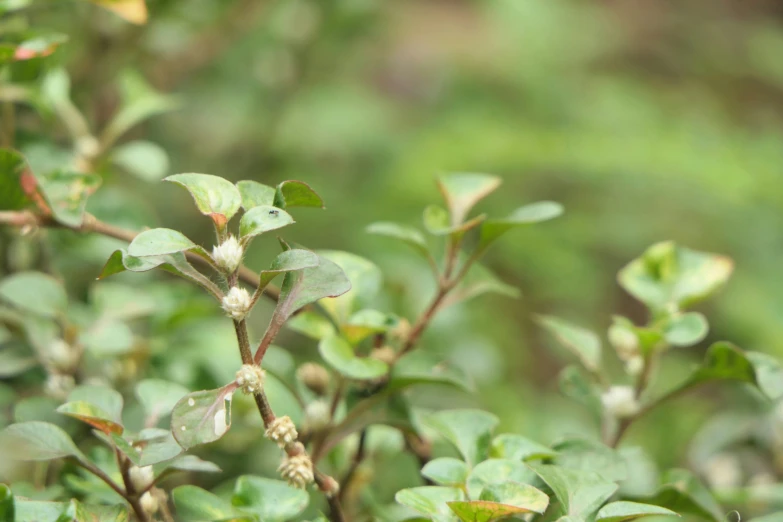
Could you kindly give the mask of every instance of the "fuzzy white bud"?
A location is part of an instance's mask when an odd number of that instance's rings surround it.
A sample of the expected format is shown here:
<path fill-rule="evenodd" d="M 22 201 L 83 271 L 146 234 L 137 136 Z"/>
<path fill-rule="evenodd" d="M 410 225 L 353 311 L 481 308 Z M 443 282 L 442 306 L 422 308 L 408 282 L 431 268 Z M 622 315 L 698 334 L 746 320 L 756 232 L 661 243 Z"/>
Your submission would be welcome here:
<path fill-rule="evenodd" d="M 327 370 L 322 366 L 316 363 L 310 362 L 305 362 L 296 371 L 297 378 L 310 390 L 319 395 L 325 395 L 328 390 L 330 382 L 330 376 Z"/>
<path fill-rule="evenodd" d="M 626 361 L 625 366 L 626 371 L 630 376 L 635 377 L 641 374 L 644 368 L 645 364 L 644 357 L 638 355 L 631 358 Z"/>
<path fill-rule="evenodd" d="M 228 316 L 237 321 L 243 320 L 250 311 L 251 301 L 251 297 L 246 289 L 234 286 L 229 291 L 222 299 L 222 307 Z"/>
<path fill-rule="evenodd" d="M 285 457 L 278 470 L 281 476 L 292 486 L 303 489 L 314 480 L 313 467 L 310 457 L 303 453 L 298 455 Z"/>
<path fill-rule="evenodd" d="M 307 404 L 305 411 L 304 425 L 308 431 L 319 431 L 328 427 L 331 421 L 331 409 L 330 405 L 327 401 L 319 399 Z"/>
<path fill-rule="evenodd" d="M 282 448 L 296 441 L 298 437 L 298 433 L 293 422 L 289 416 L 284 416 L 282 417 L 277 417 L 271 424 L 265 433 L 266 437 L 273 441 L 281 448 Z"/>
<path fill-rule="evenodd" d="M 213 247 L 212 257 L 217 266 L 229 273 L 232 273 L 240 266 L 243 255 L 243 249 L 239 241 L 232 235 L 227 238 L 224 242 L 219 245 Z"/>
<path fill-rule="evenodd" d="M 44 387 L 46 394 L 52 397 L 60 399 L 65 399 L 73 388 L 75 387 L 75 381 L 73 376 L 63 374 L 51 373 L 48 377 Z"/>
<path fill-rule="evenodd" d="M 614 324 L 609 329 L 608 334 L 608 338 L 615 350 L 618 356 L 621 360 L 626 361 L 639 355 L 639 343 L 638 338 L 634 332 L 629 328 L 619 324 Z"/>
<path fill-rule="evenodd" d="M 145 491 L 154 480 L 154 471 L 152 465 L 140 467 L 132 466 L 129 470 L 129 474 L 131 482 L 136 491 Z"/>
<path fill-rule="evenodd" d="M 145 513 L 151 515 L 157 512 L 159 508 L 159 503 L 157 499 L 152 493 L 148 491 L 140 497 L 140 502 L 141 506 Z"/>
<path fill-rule="evenodd" d="M 607 391 L 602 394 L 601 398 L 603 406 L 608 413 L 617 418 L 624 418 L 635 415 L 641 407 L 635 397 L 635 390 L 630 386 L 611 386 Z"/>
<path fill-rule="evenodd" d="M 77 365 L 79 358 L 79 352 L 73 347 L 65 341 L 61 339 L 55 339 L 48 347 L 45 356 L 50 365 L 56 369 L 67 373 Z"/>
<path fill-rule="evenodd" d="M 265 372 L 260 366 L 247 364 L 242 366 L 240 370 L 236 372 L 236 382 L 240 389 L 246 394 L 254 394 L 260 392 L 263 388 L 265 377 Z"/>
<path fill-rule="evenodd" d="M 724 453 L 720 453 L 711 457 L 704 465 L 704 472 L 706 481 L 712 489 L 723 489 L 734 488 L 740 486 L 743 480 L 743 475 L 739 459 L 734 455 Z"/>

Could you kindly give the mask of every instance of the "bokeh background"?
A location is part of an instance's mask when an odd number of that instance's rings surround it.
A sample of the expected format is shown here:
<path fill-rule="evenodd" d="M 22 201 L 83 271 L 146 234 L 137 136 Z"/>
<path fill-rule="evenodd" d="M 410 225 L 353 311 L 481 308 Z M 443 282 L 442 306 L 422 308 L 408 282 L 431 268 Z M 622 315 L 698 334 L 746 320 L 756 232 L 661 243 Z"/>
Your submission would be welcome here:
<path fill-rule="evenodd" d="M 679 377 L 700 359 L 709 342 L 726 338 L 745 348 L 783 356 L 783 131 L 783 9 L 779 1 L 752 0 L 318 0 L 151 0 L 149 24 L 137 27 L 84 2 L 53 2 L 31 11 L 36 24 L 69 34 L 70 42 L 58 51 L 58 60 L 71 74 L 73 100 L 97 129 L 114 115 L 123 78 L 137 73 L 158 91 L 177 97 L 179 108 L 135 128 L 121 140 L 144 139 L 160 145 L 169 157 L 167 173 L 200 172 L 273 185 L 285 179 L 303 179 L 325 198 L 327 210 L 302 209 L 285 237 L 313 248 L 346 250 L 366 257 L 383 268 L 386 286 L 378 306 L 414 318 L 432 292 L 426 265 L 403 247 L 363 232 L 368 223 L 384 219 L 420 226 L 423 207 L 440 199 L 433 176 L 448 171 L 490 172 L 504 178 L 504 186 L 479 206 L 480 211 L 499 217 L 526 203 L 547 199 L 563 202 L 567 213 L 557 220 L 508 234 L 488 255 L 485 265 L 524 294 L 519 300 L 490 295 L 443 312 L 424 338 L 424 349 L 441 352 L 472 375 L 481 393 L 476 396 L 423 389 L 417 400 L 430 407 L 477 405 L 499 414 L 503 427 L 548 443 L 568 432 L 595 431 L 584 411 L 556 394 L 558 371 L 568 359 L 533 322 L 533 313 L 555 314 L 604 333 L 615 313 L 643 322 L 645 310 L 616 285 L 616 272 L 651 244 L 668 238 L 691 248 L 726 254 L 736 261 L 736 271 L 726 290 L 701 308 L 711 320 L 711 333 L 701 347 L 675 354 L 665 371 Z M 172 185 L 146 181 L 107 167 L 105 181 L 89 210 L 112 222 L 136 228 L 160 225 L 181 229 L 207 246 L 212 241 L 207 221 L 196 214 L 187 193 Z M 713 411 L 745 408 L 745 397 L 729 385 L 730 394 L 713 387 L 645 420 L 629 435 L 669 466 L 687 462 L 688 441 Z M 73 239 L 52 233 L 64 253 L 77 248 L 81 257 L 71 259 L 69 287 L 81 295 L 115 243 L 96 238 Z M 189 343 L 209 344 L 231 329 L 215 316 L 162 352 L 196 353 Z M 35 132 L 46 132 L 67 145 L 67 132 L 56 120 L 35 124 L 33 112 L 19 116 L 30 132 L 24 147 L 37 147 Z M 280 340 L 300 361 L 317 357 L 314 342 L 288 331 Z M 260 270 L 272 256 L 274 241 L 260 242 L 247 257 L 248 266 Z M 256 312 L 252 326 L 256 336 L 263 332 L 267 316 Z M 161 363 L 171 377 L 192 371 Z M 225 356 L 228 370 L 235 364 L 233 351 Z"/>

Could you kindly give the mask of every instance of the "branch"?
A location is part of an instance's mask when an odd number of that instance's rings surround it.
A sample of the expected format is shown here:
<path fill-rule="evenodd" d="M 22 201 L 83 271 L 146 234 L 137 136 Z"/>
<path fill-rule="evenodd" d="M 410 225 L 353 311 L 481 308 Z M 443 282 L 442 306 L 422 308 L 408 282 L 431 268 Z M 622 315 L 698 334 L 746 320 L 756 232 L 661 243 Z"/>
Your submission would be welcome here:
<path fill-rule="evenodd" d="M 130 243 L 140 233 L 117 227 L 101 221 L 91 214 L 85 213 L 83 223 L 79 226 L 69 226 L 56 221 L 50 217 L 37 215 L 29 211 L 0 211 L 0 223 L 19 228 L 28 228 L 33 227 L 66 229 L 81 233 L 95 233 Z M 241 266 L 237 272 L 239 280 L 255 288 L 259 287 L 259 276 L 247 267 Z M 208 260 L 193 252 L 185 251 L 187 260 L 202 267 L 209 266 Z M 277 300 L 280 290 L 270 285 L 264 291 L 265 295 L 273 300 Z"/>

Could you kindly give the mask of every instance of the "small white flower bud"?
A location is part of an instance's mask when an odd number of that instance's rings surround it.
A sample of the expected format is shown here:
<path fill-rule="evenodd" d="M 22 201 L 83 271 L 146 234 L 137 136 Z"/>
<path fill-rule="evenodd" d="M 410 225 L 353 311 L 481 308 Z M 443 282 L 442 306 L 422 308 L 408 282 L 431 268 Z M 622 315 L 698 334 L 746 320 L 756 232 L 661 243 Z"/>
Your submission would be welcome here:
<path fill-rule="evenodd" d="M 740 461 L 736 456 L 729 454 L 721 453 L 713 456 L 705 463 L 704 472 L 706 481 L 711 488 L 716 489 L 725 489 L 738 487 L 742 484 L 743 476 Z"/>
<path fill-rule="evenodd" d="M 243 249 L 239 241 L 232 235 L 227 238 L 222 244 L 213 247 L 212 257 L 217 266 L 229 273 L 233 273 L 238 268 L 241 263 L 243 253 Z"/>
<path fill-rule="evenodd" d="M 48 377 L 44 387 L 46 394 L 52 397 L 60 399 L 65 399 L 73 388 L 75 387 L 75 381 L 73 376 L 63 374 L 51 373 Z"/>
<path fill-rule="evenodd" d="M 154 481 L 154 473 L 152 465 L 140 467 L 132 466 L 129 470 L 129 474 L 132 484 L 136 491 L 144 491 Z"/>
<path fill-rule="evenodd" d="M 246 289 L 234 286 L 230 290 L 223 298 L 222 303 L 222 307 L 228 316 L 237 321 L 240 321 L 246 317 L 250 310 L 251 302 L 251 297 Z"/>
<path fill-rule="evenodd" d="M 303 453 L 295 456 L 286 456 L 278 469 L 281 476 L 292 486 L 303 489 L 309 484 L 313 482 L 314 478 L 312 462 L 309 456 Z"/>
<path fill-rule="evenodd" d="M 245 394 L 254 394 L 262 390 L 265 378 L 265 372 L 260 366 L 247 364 L 242 366 L 240 370 L 236 372 L 236 383 Z"/>
<path fill-rule="evenodd" d="M 325 395 L 328 389 L 330 381 L 330 376 L 327 370 L 322 366 L 316 363 L 306 362 L 297 369 L 296 376 L 306 387 L 318 395 Z"/>
<path fill-rule="evenodd" d="M 379 360 L 389 365 L 393 364 L 396 358 L 396 353 L 394 349 L 390 346 L 384 346 L 379 348 L 373 349 L 370 355 L 371 358 Z"/>
<path fill-rule="evenodd" d="M 641 407 L 635 397 L 635 390 L 630 386 L 611 386 L 601 397 L 602 402 L 605 409 L 608 413 L 617 418 L 625 418 L 636 414 Z"/>
<path fill-rule="evenodd" d="M 283 416 L 275 419 L 265 433 L 266 437 L 273 441 L 281 448 L 296 441 L 298 437 L 298 433 L 293 422 L 289 416 Z"/>
<path fill-rule="evenodd" d="M 608 338 L 615 350 L 619 358 L 625 362 L 632 358 L 639 355 L 639 343 L 638 338 L 634 332 L 625 326 L 618 324 L 614 324 L 609 329 L 608 334 Z"/>
<path fill-rule="evenodd" d="M 79 351 L 61 339 L 55 339 L 48 347 L 45 357 L 53 368 L 67 373 L 75 367 L 79 359 Z"/>
<path fill-rule="evenodd" d="M 331 409 L 330 405 L 327 401 L 319 399 L 308 404 L 305 409 L 304 425 L 308 431 L 320 431 L 328 427 L 331 421 Z"/>
<path fill-rule="evenodd" d="M 100 144 L 97 138 L 88 134 L 87 136 L 81 136 L 76 140 L 75 147 L 78 154 L 87 158 L 94 158 L 100 151 Z"/>
<path fill-rule="evenodd" d="M 145 513 L 151 515 L 157 512 L 159 508 L 159 503 L 156 497 L 148 491 L 140 497 L 140 502 L 141 506 Z"/>
<path fill-rule="evenodd" d="M 638 355 L 631 358 L 626 362 L 625 367 L 626 371 L 631 377 L 636 377 L 642 373 L 645 364 L 643 356 Z"/>

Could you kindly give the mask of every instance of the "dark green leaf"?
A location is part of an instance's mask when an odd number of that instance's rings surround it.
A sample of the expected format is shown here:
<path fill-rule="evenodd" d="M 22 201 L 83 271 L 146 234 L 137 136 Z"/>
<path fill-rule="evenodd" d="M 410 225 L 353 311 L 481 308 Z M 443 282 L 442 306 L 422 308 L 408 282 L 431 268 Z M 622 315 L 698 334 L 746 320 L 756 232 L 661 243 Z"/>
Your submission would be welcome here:
<path fill-rule="evenodd" d="M 625 522 L 649 516 L 680 516 L 672 511 L 658 506 L 626 501 L 617 501 L 605 505 L 598 513 L 596 520 L 598 522 Z"/>
<path fill-rule="evenodd" d="M 275 197 L 276 189 L 272 187 L 250 180 L 243 180 L 236 184 L 241 196 L 242 206 L 246 211 L 254 207 L 264 205 L 269 206 L 273 206 Z"/>
<path fill-rule="evenodd" d="M 497 425 L 498 421 L 497 417 L 485 411 L 464 409 L 437 412 L 428 418 L 428 424 L 436 430 L 445 438 L 456 446 L 469 465 L 473 466 L 488 457 L 492 432 Z"/>
<path fill-rule="evenodd" d="M 212 442 L 222 437 L 229 430 L 231 423 L 231 412 L 230 403 L 236 385 L 230 385 L 223 388 L 192 393 L 182 398 L 173 408 L 171 420 L 171 429 L 174 436 L 183 449 L 187 450 L 197 445 Z"/>
<path fill-rule="evenodd" d="M 379 360 L 367 357 L 357 357 L 354 352 L 350 344 L 342 338 L 335 335 L 332 335 L 321 340 L 318 347 L 321 355 L 326 362 L 333 368 L 345 377 L 352 379 L 363 380 L 370 380 L 385 376 L 389 369 L 387 364 Z"/>
<path fill-rule="evenodd" d="M 0 521 L 5 522 L 14 522 L 16 519 L 14 498 L 13 494 L 8 486 L 4 484 L 0 484 Z"/>
<path fill-rule="evenodd" d="M 318 251 L 319 257 L 327 259 L 337 265 L 342 271 L 350 284 L 348 291 L 344 292 L 337 298 L 321 302 L 321 305 L 339 325 L 345 324 L 353 314 L 358 310 L 370 307 L 382 284 L 382 275 L 380 270 L 375 264 L 364 258 L 350 253 L 339 251 Z"/>
<path fill-rule="evenodd" d="M 274 260 L 269 269 L 262 271 L 259 275 L 259 287 L 263 288 L 278 275 L 283 273 L 317 267 L 319 262 L 318 257 L 315 253 L 302 249 L 292 249 L 281 252 Z"/>
<path fill-rule="evenodd" d="M 446 457 L 432 459 L 422 468 L 421 473 L 423 476 L 431 480 L 437 485 L 459 487 L 464 485 L 468 475 L 469 469 L 467 465 L 462 461 L 454 458 Z"/>
<path fill-rule="evenodd" d="M 585 367 L 591 371 L 599 371 L 601 358 L 601 342 L 599 337 L 591 331 L 575 325 L 553 316 L 537 316 L 537 322 L 551 332 L 562 344 L 576 355 Z"/>
<path fill-rule="evenodd" d="M 303 182 L 299 181 L 289 180 L 281 183 L 277 186 L 274 203 L 274 205 L 281 208 L 294 207 L 309 207 L 324 208 L 323 200 L 310 186 Z"/>
<path fill-rule="evenodd" d="M 232 500 L 233 505 L 258 516 L 260 520 L 273 522 L 289 520 L 300 514 L 307 506 L 309 502 L 309 496 L 307 492 L 293 487 L 284 482 L 245 474 L 237 479 Z"/>
<path fill-rule="evenodd" d="M 0 295 L 3 299 L 24 311 L 47 317 L 56 317 L 64 314 L 67 307 L 67 295 L 61 283 L 52 277 L 38 272 L 18 272 L 4 278 L 0 283 Z"/>
<path fill-rule="evenodd" d="M 285 211 L 272 206 L 261 205 L 256 206 L 245 212 L 240 221 L 239 231 L 242 239 L 246 241 L 265 232 L 278 229 L 288 225 L 294 223 L 293 218 Z"/>
<path fill-rule="evenodd" d="M 70 438 L 61 428 L 49 423 L 37 421 L 31 421 L 11 425 L 0 431 L 0 445 L 7 456 L 20 460 L 50 460 L 69 456 L 73 456 L 82 460 L 87 460 Z"/>

